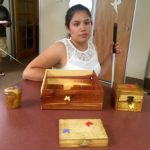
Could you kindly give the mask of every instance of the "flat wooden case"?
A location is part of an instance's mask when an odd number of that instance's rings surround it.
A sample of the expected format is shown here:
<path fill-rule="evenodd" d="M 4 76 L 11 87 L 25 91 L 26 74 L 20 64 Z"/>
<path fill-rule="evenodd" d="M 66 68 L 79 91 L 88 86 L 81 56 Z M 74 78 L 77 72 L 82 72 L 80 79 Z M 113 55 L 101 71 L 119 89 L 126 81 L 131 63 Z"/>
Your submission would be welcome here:
<path fill-rule="evenodd" d="M 104 94 L 102 86 L 101 86 L 97 76 L 96 76 L 95 72 L 87 70 L 59 70 L 47 69 L 45 73 L 45 74 L 41 88 L 41 109 L 71 109 L 92 110 L 102 110 L 103 100 Z"/>
<path fill-rule="evenodd" d="M 107 146 L 108 144 L 108 137 L 102 122 L 100 119 L 60 119 L 59 122 L 59 146 L 62 147 L 98 147 Z"/>
<path fill-rule="evenodd" d="M 116 110 L 125 111 L 141 111 L 142 107 L 144 92 L 138 85 L 134 84 L 114 84 L 114 94 L 115 108 Z"/>

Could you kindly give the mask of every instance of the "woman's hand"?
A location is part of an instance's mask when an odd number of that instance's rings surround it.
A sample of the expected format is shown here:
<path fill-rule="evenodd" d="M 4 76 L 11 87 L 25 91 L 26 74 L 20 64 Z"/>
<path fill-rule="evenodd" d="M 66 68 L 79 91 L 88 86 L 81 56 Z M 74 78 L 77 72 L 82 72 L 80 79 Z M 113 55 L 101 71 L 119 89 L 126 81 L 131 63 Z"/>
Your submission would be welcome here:
<path fill-rule="evenodd" d="M 6 28 L 9 24 L 9 22 L 5 20 L 3 22 L 5 23 L 1 24 Z"/>
<path fill-rule="evenodd" d="M 114 45 L 114 49 L 116 54 L 120 54 L 121 52 L 120 47 L 118 43 L 115 43 Z"/>

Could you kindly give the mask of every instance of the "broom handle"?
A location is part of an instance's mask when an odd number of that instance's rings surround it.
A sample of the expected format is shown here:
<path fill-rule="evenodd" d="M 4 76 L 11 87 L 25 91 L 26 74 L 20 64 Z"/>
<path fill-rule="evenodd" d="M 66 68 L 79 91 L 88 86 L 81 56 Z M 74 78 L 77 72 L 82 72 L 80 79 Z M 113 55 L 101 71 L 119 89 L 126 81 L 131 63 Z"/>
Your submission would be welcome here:
<path fill-rule="evenodd" d="M 11 55 L 9 54 L 4 50 L 0 48 L 0 52 L 1 51 L 14 60 L 20 64 L 24 66 L 24 64 L 15 58 Z"/>

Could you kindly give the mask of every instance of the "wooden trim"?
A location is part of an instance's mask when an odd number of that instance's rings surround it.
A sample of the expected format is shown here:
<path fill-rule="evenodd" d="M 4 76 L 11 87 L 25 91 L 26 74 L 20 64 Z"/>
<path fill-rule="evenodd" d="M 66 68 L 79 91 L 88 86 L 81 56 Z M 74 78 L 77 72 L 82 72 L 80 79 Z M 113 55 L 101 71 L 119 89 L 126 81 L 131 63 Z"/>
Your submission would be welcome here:
<path fill-rule="evenodd" d="M 150 92 L 150 78 L 145 78 L 144 83 L 144 88 L 149 90 Z"/>
<path fill-rule="evenodd" d="M 144 80 L 131 77 L 126 77 L 125 82 L 126 83 L 138 84 L 139 86 L 143 88 L 144 86 Z"/>

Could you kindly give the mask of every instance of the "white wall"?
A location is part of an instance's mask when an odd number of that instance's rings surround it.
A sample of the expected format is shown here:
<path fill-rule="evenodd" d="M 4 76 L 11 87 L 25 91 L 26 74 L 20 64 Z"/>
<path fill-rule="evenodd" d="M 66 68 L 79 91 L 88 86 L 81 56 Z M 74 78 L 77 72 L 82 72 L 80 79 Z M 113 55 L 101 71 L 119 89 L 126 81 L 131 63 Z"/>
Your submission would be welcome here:
<path fill-rule="evenodd" d="M 131 41 L 130 40 L 129 55 L 127 61 L 126 72 L 126 76 L 135 78 L 144 80 L 146 69 L 146 65 L 148 60 L 148 56 L 150 48 L 150 12 L 149 14 L 150 6 L 150 1 L 148 0 L 137 0 L 137 3 L 136 8 L 134 21 L 133 25 Z M 146 72 L 148 73 L 150 70 Z"/>
<path fill-rule="evenodd" d="M 39 50 L 40 52 L 51 45 L 54 41 L 58 40 L 66 36 L 65 19 L 65 15 L 67 10 L 69 6 L 69 0 L 39 0 Z"/>

